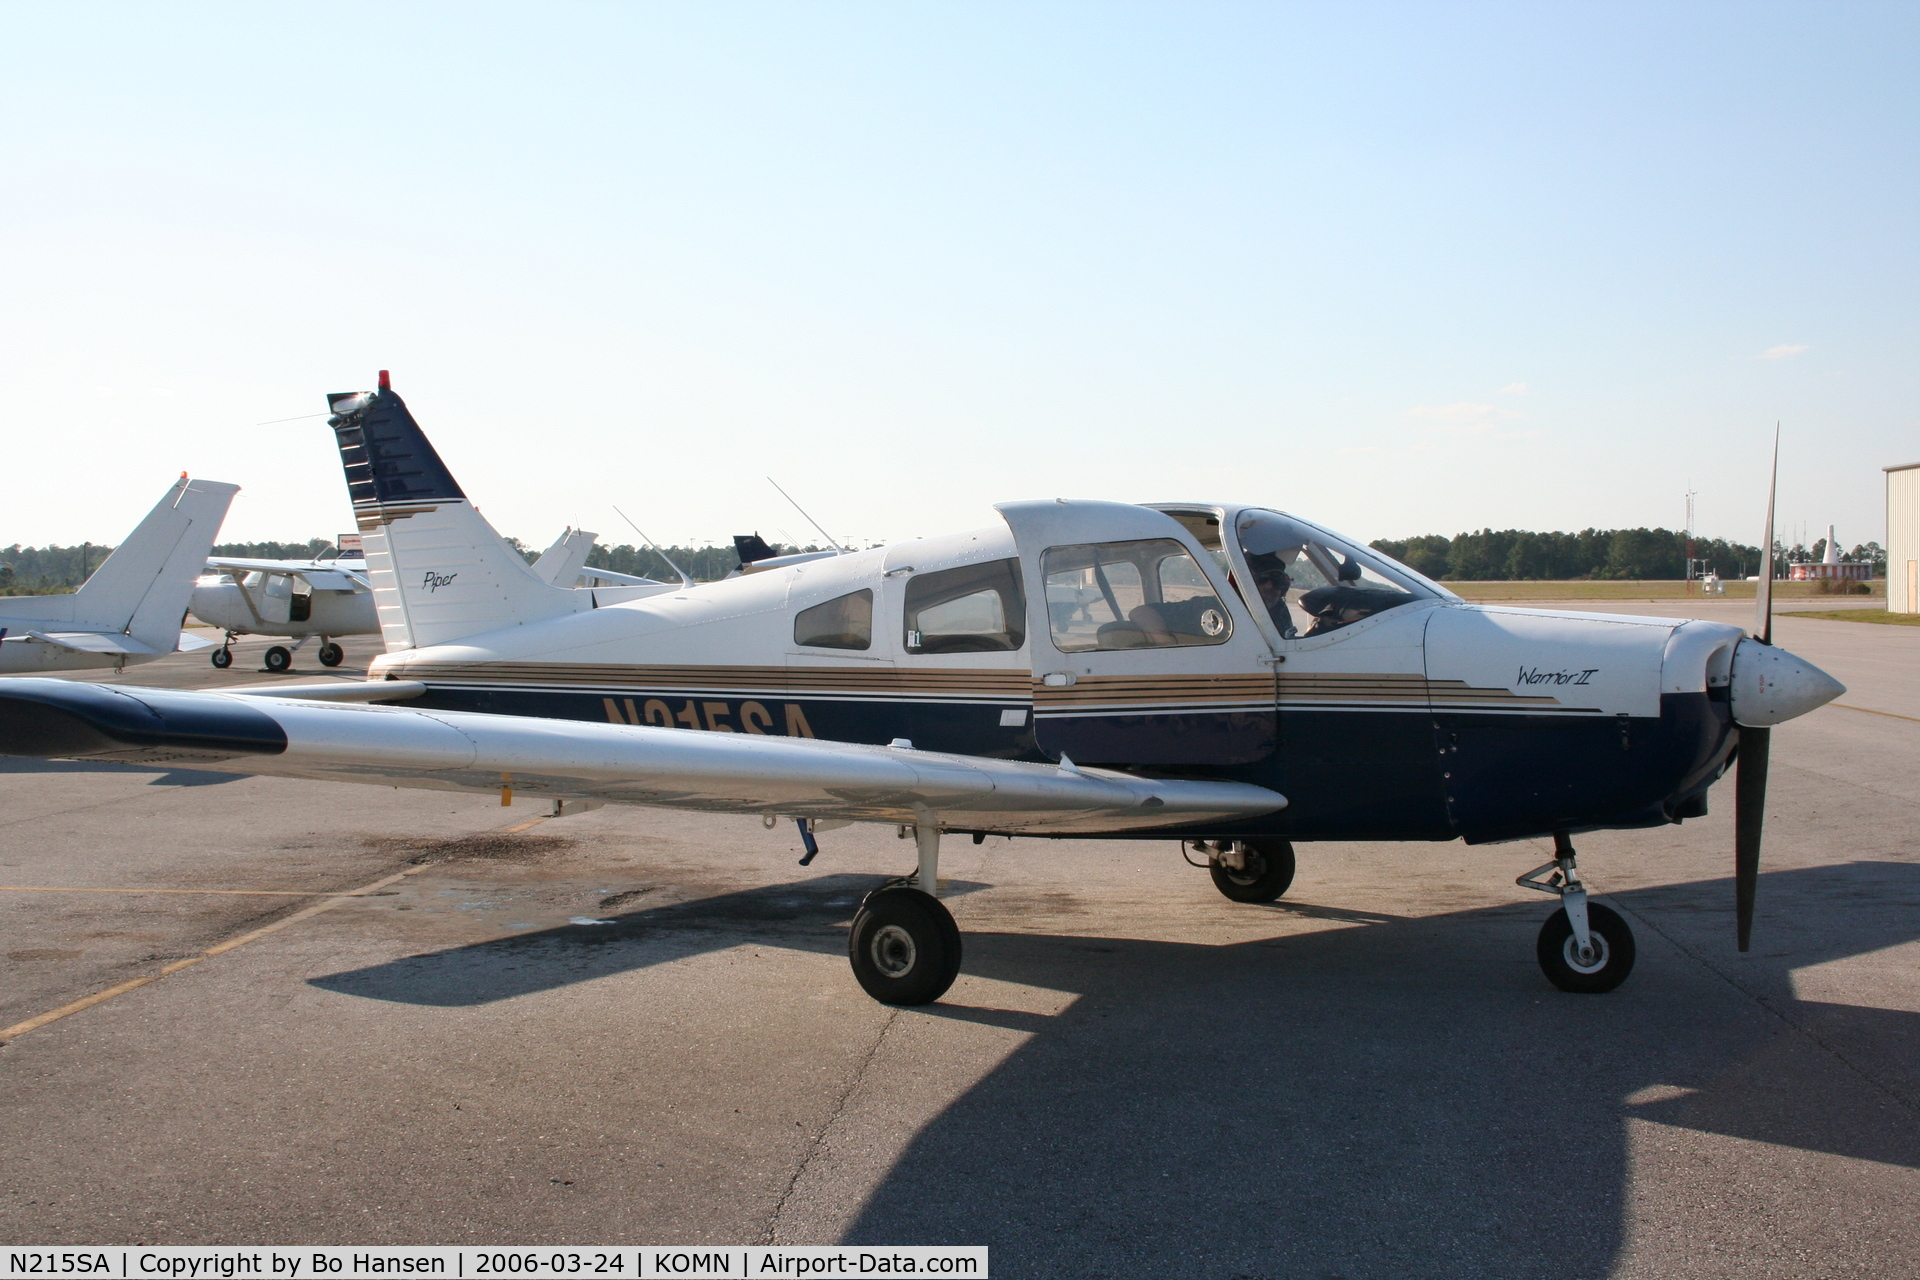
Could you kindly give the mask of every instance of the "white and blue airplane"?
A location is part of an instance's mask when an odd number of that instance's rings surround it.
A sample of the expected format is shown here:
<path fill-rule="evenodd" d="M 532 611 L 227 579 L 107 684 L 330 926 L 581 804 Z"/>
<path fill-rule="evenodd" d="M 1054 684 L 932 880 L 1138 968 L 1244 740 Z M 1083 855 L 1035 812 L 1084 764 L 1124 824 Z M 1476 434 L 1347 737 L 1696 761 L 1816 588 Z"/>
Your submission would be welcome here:
<path fill-rule="evenodd" d="M 112 760 L 547 799 L 557 814 L 605 802 L 798 819 L 811 853 L 813 824 L 885 823 L 915 837 L 918 869 L 865 898 L 848 937 L 854 975 L 877 1000 L 908 1005 L 938 999 L 961 965 L 961 934 L 937 895 L 939 846 L 947 834 L 1179 841 L 1203 855 L 1217 889 L 1236 902 L 1272 902 L 1290 887 L 1297 841 L 1553 839 L 1555 858 L 1520 880 L 1560 899 L 1535 948 L 1546 978 L 1568 992 L 1610 991 L 1633 968 L 1634 940 L 1624 919 L 1585 893 L 1571 837 L 1586 830 L 1650 828 L 1704 815 L 1711 787 L 1738 761 L 1735 917 L 1741 950 L 1749 944 L 1771 726 L 1814 709 L 1844 691 L 1829 675 L 1770 643 L 1770 589 L 1762 589 L 1757 637 L 1721 623 L 1478 606 L 1362 545 L 1276 508 L 1227 502 L 1126 503 L 1058 498 L 1002 503 L 992 526 L 771 568 L 697 586 L 563 589 L 538 578 L 470 503 L 383 374 L 378 389 L 329 398 L 386 648 L 362 682 L 219 694 L 18 680 L 0 686 L 0 753 Z"/>
<path fill-rule="evenodd" d="M 121 669 L 185 649 L 204 648 L 208 642 L 181 630 L 197 577 L 239 486 L 190 478 L 184 472 L 146 517 L 73 594 L 0 597 L 0 673 L 35 673 L 105 668 Z"/>

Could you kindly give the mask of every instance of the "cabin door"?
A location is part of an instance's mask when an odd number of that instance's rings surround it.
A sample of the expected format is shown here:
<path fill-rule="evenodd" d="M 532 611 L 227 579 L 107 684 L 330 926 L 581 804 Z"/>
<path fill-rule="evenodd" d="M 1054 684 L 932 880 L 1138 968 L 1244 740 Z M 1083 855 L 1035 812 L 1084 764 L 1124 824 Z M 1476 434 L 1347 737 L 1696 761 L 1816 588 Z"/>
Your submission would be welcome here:
<path fill-rule="evenodd" d="M 1029 617 L 1036 743 L 1046 755 L 1090 765 L 1227 765 L 1261 761 L 1274 751 L 1276 691 L 1272 652 L 1219 565 L 1176 519 L 1149 508 L 1120 503 L 1060 500 L 1002 504 L 998 508 L 1013 532 L 1024 577 Z"/>

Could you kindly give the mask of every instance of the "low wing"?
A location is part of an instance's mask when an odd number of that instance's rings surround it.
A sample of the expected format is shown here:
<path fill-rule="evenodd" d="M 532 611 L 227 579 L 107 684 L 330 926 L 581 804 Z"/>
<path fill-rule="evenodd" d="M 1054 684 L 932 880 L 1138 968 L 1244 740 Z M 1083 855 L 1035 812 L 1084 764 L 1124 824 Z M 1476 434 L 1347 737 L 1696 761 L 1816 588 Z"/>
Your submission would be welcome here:
<path fill-rule="evenodd" d="M 493 792 L 508 784 L 518 793 L 700 810 L 893 823 L 932 822 L 950 829 L 1013 833 L 1132 832 L 1250 818 L 1283 809 L 1287 799 L 1265 788 L 1237 782 L 1142 778 L 1114 772 L 815 740 L 213 693 L 119 687 L 37 678 L 0 681 L 0 754 L 199 766 L 225 771 L 445 790 Z"/>
<path fill-rule="evenodd" d="M 368 589 L 369 583 L 364 570 L 348 570 L 337 567 L 337 561 L 324 564 L 237 558 L 210 557 L 206 563 L 209 570 L 239 574 L 259 572 L 305 579 L 314 590 L 352 591 Z"/>

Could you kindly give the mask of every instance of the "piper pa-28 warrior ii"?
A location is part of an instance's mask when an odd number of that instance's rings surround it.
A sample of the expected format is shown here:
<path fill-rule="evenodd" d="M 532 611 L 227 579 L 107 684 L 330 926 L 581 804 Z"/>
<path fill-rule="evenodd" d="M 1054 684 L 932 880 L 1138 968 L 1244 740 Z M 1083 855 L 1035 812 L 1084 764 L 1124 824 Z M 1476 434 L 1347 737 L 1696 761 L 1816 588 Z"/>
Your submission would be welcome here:
<path fill-rule="evenodd" d="M 199 573 L 239 486 L 190 478 L 184 473 L 120 546 L 72 594 L 0 598 L 0 673 L 61 671 L 125 666 L 146 662 L 181 649 L 205 648 L 209 643 L 180 629 Z"/>
<path fill-rule="evenodd" d="M 402 402 L 384 386 L 330 400 L 387 645 L 363 683 L 227 695 L 19 680 L 0 688 L 0 748 L 9 752 L 551 798 L 557 813 L 594 801 L 758 814 L 813 823 L 895 823 L 917 839 L 917 871 L 866 896 L 849 933 L 855 976 L 876 999 L 906 1005 L 938 999 L 959 971 L 961 935 L 937 896 L 940 843 L 947 834 L 1178 840 L 1204 853 L 1218 889 L 1236 902 L 1274 901 L 1290 885 L 1296 841 L 1553 838 L 1556 857 L 1521 880 L 1561 898 L 1538 941 L 1545 974 L 1566 991 L 1608 991 L 1633 965 L 1633 937 L 1620 916 L 1586 897 L 1570 836 L 1585 830 L 1650 827 L 1705 814 L 1708 790 L 1738 754 L 1737 916 L 1743 949 L 1751 919 L 1769 726 L 1823 705 L 1842 687 L 1809 664 L 1728 624 L 1479 607 L 1368 549 L 1279 510 L 1226 503 L 1008 502 L 992 527 L 839 555 L 631 599 L 542 583 L 473 508 Z"/>

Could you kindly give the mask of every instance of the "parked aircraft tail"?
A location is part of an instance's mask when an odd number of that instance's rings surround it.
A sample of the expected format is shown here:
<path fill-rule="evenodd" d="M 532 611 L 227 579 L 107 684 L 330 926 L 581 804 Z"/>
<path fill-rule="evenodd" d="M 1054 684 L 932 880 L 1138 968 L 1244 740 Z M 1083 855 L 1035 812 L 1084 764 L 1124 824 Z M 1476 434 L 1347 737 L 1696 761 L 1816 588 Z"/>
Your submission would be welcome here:
<path fill-rule="evenodd" d="M 553 585 L 571 589 L 576 586 L 597 537 L 596 533 L 569 528 L 531 565 L 535 576 Z"/>
<path fill-rule="evenodd" d="M 328 400 L 357 523 L 361 531 L 383 637 L 388 652 L 446 642 L 497 629 L 544 620 L 593 608 L 592 592 L 574 592 L 543 580 L 473 507 L 382 372 L 377 391 L 329 395 Z"/>
<path fill-rule="evenodd" d="M 63 634 L 74 631 L 124 635 L 136 643 L 133 647 L 100 650 L 104 652 L 169 653 L 176 649 L 188 600 L 239 485 L 191 479 L 184 472 L 153 509 L 73 595 L 11 598 L 5 602 L 8 618 L 43 621 Z"/>

